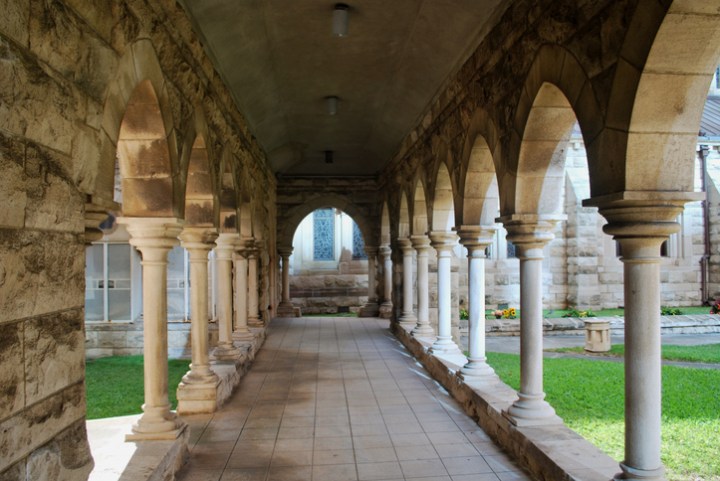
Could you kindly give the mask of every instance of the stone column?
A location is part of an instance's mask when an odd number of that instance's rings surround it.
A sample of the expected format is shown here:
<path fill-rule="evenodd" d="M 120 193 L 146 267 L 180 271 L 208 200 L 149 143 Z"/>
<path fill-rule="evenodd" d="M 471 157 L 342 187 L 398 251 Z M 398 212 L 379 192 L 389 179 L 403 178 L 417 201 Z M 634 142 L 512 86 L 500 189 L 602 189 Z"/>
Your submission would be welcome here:
<path fill-rule="evenodd" d="M 430 232 L 431 246 L 436 249 L 438 260 L 437 274 L 438 278 L 438 335 L 431 348 L 431 352 L 438 354 L 463 354 L 456 343 L 452 339 L 451 314 L 451 264 L 452 250 L 457 241 L 457 235 L 451 232 L 439 231 Z"/>
<path fill-rule="evenodd" d="M 181 220 L 174 218 L 134 218 L 126 217 L 117 219 L 119 223 L 125 224 L 130 235 L 130 243 L 140 251 L 142 258 L 142 274 L 144 357 L 144 394 L 143 415 L 132 428 L 132 434 L 125 435 L 127 441 L 146 440 L 164 440 L 177 438 L 187 426 L 170 409 L 168 394 L 168 362 L 167 311 L 167 255 L 171 248 L 179 243 L 177 237 L 182 229 Z"/>
<path fill-rule="evenodd" d="M 520 327 L 521 331 L 520 344 L 520 388 L 517 399 L 505 414 L 515 425 L 522 426 L 549 424 L 561 422 L 560 418 L 556 416 L 553 408 L 544 400 L 543 383 L 543 327 L 542 298 L 543 292 L 542 271 L 543 247 L 554 238 L 552 231 L 560 216 L 543 216 L 527 214 L 507 216 L 500 218 L 508 232 L 507 239 L 515 245 L 520 264 Z"/>
<path fill-rule="evenodd" d="M 392 301 L 392 262 L 391 257 L 392 251 L 389 245 L 384 245 L 379 248 L 379 252 L 382 266 L 383 284 L 383 301 L 379 308 L 379 317 L 387 319 L 392 318 L 392 310 L 393 306 Z"/>
<path fill-rule="evenodd" d="M 293 247 L 285 247 L 277 249 L 282 259 L 282 299 L 278 307 L 277 315 L 280 317 L 294 317 L 294 308 L 290 298 L 290 257 L 293 251 Z"/>
<path fill-rule="evenodd" d="M 492 226 L 462 226 L 456 231 L 460 238 L 460 243 L 468 250 L 468 322 L 469 326 L 468 347 L 468 361 L 460 371 L 460 376 L 467 381 L 478 381 L 487 382 L 497 380 L 493 369 L 486 363 L 485 344 L 485 249 L 492 243 L 496 228 Z"/>
<path fill-rule="evenodd" d="M 210 368 L 208 349 L 208 255 L 218 235 L 215 228 L 199 227 L 185 227 L 180 235 L 181 244 L 188 252 L 190 260 L 191 329 L 191 361 L 190 370 L 182 379 L 177 391 L 178 413 L 209 413 L 214 412 L 217 406 L 217 386 L 220 380 Z"/>
<path fill-rule="evenodd" d="M 221 233 L 216 241 L 215 261 L 218 283 L 217 290 L 218 344 L 213 353 L 214 358 L 220 361 L 234 361 L 239 358 L 240 352 L 234 345 L 232 340 L 233 320 L 233 282 L 232 273 L 233 261 L 232 257 L 238 235 L 229 233 Z"/>
<path fill-rule="evenodd" d="M 417 323 L 417 317 L 414 312 L 413 307 L 413 254 L 414 250 L 410 238 L 401 238 L 397 239 L 403 254 L 403 309 L 401 317 L 399 319 L 401 325 L 407 328 L 414 327 Z"/>
<path fill-rule="evenodd" d="M 428 267 L 428 252 L 430 248 L 430 239 L 425 235 L 415 235 L 410 237 L 413 247 L 417 253 L 417 294 L 418 302 L 417 323 L 412 332 L 413 336 L 418 337 L 430 337 L 435 334 L 430 323 L 429 318 Z"/>
<path fill-rule="evenodd" d="M 235 292 L 234 329 L 232 335 L 233 341 L 248 342 L 254 340 L 254 336 L 248 328 L 248 311 L 247 307 L 248 293 L 248 264 L 245 252 L 245 243 L 238 237 L 236 241 L 233 258 L 235 269 Z"/>
<path fill-rule="evenodd" d="M 699 199 L 702 193 L 664 192 L 624 192 L 610 197 L 590 199 L 583 204 L 599 207 L 599 213 L 608 220 L 603 230 L 620 243 L 624 274 L 625 341 L 625 459 L 620 465 L 622 471 L 615 479 L 637 479 L 658 481 L 665 480 L 664 468 L 660 458 L 661 434 L 661 400 L 662 396 L 661 375 L 660 297 L 660 245 L 673 233 L 680 230 L 675 218 L 681 213 L 685 202 Z"/>
<path fill-rule="evenodd" d="M 368 301 L 361 309 L 359 313 L 359 317 L 376 317 L 379 313 L 379 309 L 376 288 L 376 274 L 377 268 L 376 263 L 378 251 L 377 247 L 366 246 L 365 249 L 368 259 Z"/>
<path fill-rule="evenodd" d="M 254 238 L 245 239 L 246 253 L 248 261 L 248 299 L 247 303 L 248 309 L 248 325 L 251 327 L 262 327 L 263 325 L 259 311 L 258 275 L 258 251 L 256 247 Z"/>

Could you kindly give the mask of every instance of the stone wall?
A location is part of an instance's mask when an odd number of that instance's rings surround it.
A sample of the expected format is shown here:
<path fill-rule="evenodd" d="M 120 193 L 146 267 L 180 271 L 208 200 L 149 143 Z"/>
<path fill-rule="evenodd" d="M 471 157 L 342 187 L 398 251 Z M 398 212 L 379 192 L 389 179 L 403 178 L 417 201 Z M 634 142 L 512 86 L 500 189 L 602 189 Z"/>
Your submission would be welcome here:
<path fill-rule="evenodd" d="M 112 202 L 118 133 L 135 82 L 150 80 L 154 85 L 165 124 L 173 174 L 167 180 L 174 213 L 182 218 L 186 163 L 181 161 L 201 130 L 212 154 L 210 161 L 216 171 L 221 150 L 230 150 L 236 172 L 243 172 L 273 205 L 275 181 L 259 148 L 194 33 L 183 11 L 174 1 L 110 0 L 99 2 L 87 0 L 52 1 L 9 0 L 3 4 L 0 20 L 0 172 L 0 260 L 0 433 L 0 479 L 85 479 L 93 464 L 85 437 L 84 332 L 85 206 L 105 211 L 120 208 Z M 135 202 L 133 192 L 124 191 L 124 202 Z M 274 218 L 270 216 L 265 227 L 275 234 Z M 275 265 L 270 257 L 265 265 Z"/>

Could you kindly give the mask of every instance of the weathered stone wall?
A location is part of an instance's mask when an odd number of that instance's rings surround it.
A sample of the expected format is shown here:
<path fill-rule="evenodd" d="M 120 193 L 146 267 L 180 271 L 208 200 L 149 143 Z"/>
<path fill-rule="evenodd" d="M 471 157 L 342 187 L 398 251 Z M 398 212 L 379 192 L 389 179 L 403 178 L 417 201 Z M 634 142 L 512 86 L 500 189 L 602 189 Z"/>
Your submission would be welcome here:
<path fill-rule="evenodd" d="M 84 360 L 85 356 L 83 319 L 84 287 L 85 205 L 94 204 L 102 209 L 117 209 L 113 202 L 117 134 L 135 81 L 152 80 L 165 124 L 172 174 L 168 182 L 174 213 L 182 218 L 187 153 L 197 133 L 203 134 L 211 152 L 210 164 L 217 170 L 219 151 L 230 149 L 237 174 L 245 176 L 263 193 L 257 196 L 274 204 L 274 179 L 261 152 L 183 13 L 174 1 L 110 0 L 99 2 L 86 0 L 48 1 L 11 0 L 3 2 L 0 26 L 0 236 L 0 432 L 5 433 L 0 440 L 0 479 L 85 479 L 93 465 L 85 435 Z M 138 203 L 132 192 L 124 191 L 124 202 Z M 263 228 L 274 234 L 274 219 L 271 215 Z M 271 254 L 263 265 L 274 266 Z"/>
<path fill-rule="evenodd" d="M 310 271 L 290 276 L 290 295 L 294 306 L 300 307 L 303 314 L 335 313 L 340 312 L 358 312 L 368 299 L 368 273 L 357 274 L 349 273 L 342 273 L 338 270 L 334 272 L 320 271 Z"/>

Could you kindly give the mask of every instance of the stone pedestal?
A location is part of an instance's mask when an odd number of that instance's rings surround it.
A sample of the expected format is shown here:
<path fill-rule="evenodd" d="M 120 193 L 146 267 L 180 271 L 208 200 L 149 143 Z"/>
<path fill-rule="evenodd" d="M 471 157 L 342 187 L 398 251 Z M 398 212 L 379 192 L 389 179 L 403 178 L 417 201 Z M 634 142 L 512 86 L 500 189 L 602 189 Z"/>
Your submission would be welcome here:
<path fill-rule="evenodd" d="M 254 336 L 248 328 L 248 311 L 247 307 L 248 291 L 248 264 L 245 253 L 245 243 L 237 236 L 233 259 L 235 270 L 235 292 L 234 327 L 232 335 L 232 339 L 237 342 L 246 343 L 253 340 Z"/>
<path fill-rule="evenodd" d="M 278 306 L 277 313 L 277 317 L 294 317 L 294 308 L 290 298 L 290 262 L 289 260 L 293 250 L 292 248 L 281 248 L 277 250 L 282 260 L 282 299 Z"/>
<path fill-rule="evenodd" d="M 562 422 L 554 410 L 544 399 L 543 384 L 543 356 L 542 271 L 543 247 L 554 238 L 552 231 L 559 217 L 532 215 L 512 215 L 500 219 L 508 232 L 507 239 L 515 245 L 520 264 L 520 298 L 521 358 L 520 387 L 518 398 L 505 413 L 511 422 L 519 426 L 543 425 Z"/>
<path fill-rule="evenodd" d="M 469 327 L 468 344 L 468 361 L 458 373 L 466 382 L 480 382 L 484 383 L 493 382 L 497 380 L 494 370 L 487 364 L 485 350 L 485 249 L 492 243 L 496 228 L 492 226 L 483 227 L 479 226 L 463 226 L 456 231 L 460 238 L 460 243 L 468 250 L 468 323 Z"/>
<path fill-rule="evenodd" d="M 624 276 L 625 339 L 625 459 L 620 465 L 621 471 L 615 479 L 636 479 L 662 481 L 666 479 L 660 456 L 661 434 L 661 401 L 662 397 L 661 372 L 660 303 L 660 246 L 670 235 L 680 229 L 676 221 L 686 202 L 700 199 L 703 193 L 627 191 L 586 201 L 584 205 L 596 206 L 609 223 L 604 226 L 604 231 L 612 236 L 620 245 Z"/>
<path fill-rule="evenodd" d="M 191 330 L 191 347 L 192 359 L 189 372 L 185 375 L 177 389 L 178 406 L 177 411 L 182 414 L 189 413 L 210 413 L 215 411 L 217 404 L 216 396 L 219 379 L 215 373 L 211 370 L 208 353 L 208 255 L 218 234 L 215 229 L 200 227 L 185 227 L 180 236 L 182 246 L 187 250 L 190 258 Z"/>
<path fill-rule="evenodd" d="M 379 317 L 386 319 L 390 319 L 392 316 L 393 303 L 392 305 L 392 264 L 391 255 L 392 251 L 390 246 L 381 246 L 379 250 L 383 276 L 383 301 L 379 308 Z"/>
<path fill-rule="evenodd" d="M 417 251 L 417 311 L 417 323 L 412 332 L 414 337 L 432 337 L 434 332 L 429 319 L 429 299 L 428 286 L 429 282 L 428 254 L 431 247 L 429 238 L 425 235 L 415 235 L 410 237 L 413 248 Z"/>
<path fill-rule="evenodd" d="M 119 218 L 118 223 L 125 224 L 130 235 L 130 244 L 136 247 L 142 255 L 142 274 L 144 333 L 144 394 L 143 415 L 132 428 L 132 433 L 125 436 L 127 441 L 176 439 L 185 430 L 186 425 L 170 408 L 168 393 L 168 372 L 167 309 L 167 255 L 171 248 L 178 244 L 178 236 L 182 229 L 181 220 L 173 218 Z"/>
<path fill-rule="evenodd" d="M 610 327 L 610 322 L 601 320 L 585 320 L 585 350 L 591 352 L 607 352 L 611 350 Z"/>
<path fill-rule="evenodd" d="M 403 254 L 403 262 L 402 269 L 403 279 L 402 283 L 403 289 L 403 309 L 399 321 L 401 325 L 407 328 L 414 327 L 417 323 L 417 317 L 414 312 L 413 307 L 413 257 L 414 249 L 410 238 L 401 238 L 397 240 Z"/>
<path fill-rule="evenodd" d="M 359 317 L 377 317 L 379 313 L 379 308 L 376 289 L 376 271 L 377 267 L 376 265 L 378 249 L 379 248 L 366 246 L 365 249 L 368 259 L 368 301 L 361 309 L 359 313 Z"/>
<path fill-rule="evenodd" d="M 213 353 L 214 358 L 219 361 L 225 361 L 234 362 L 241 354 L 240 350 L 235 347 L 232 340 L 233 320 L 233 280 L 232 276 L 233 260 L 232 256 L 236 246 L 237 234 L 223 233 L 216 239 L 215 262 L 218 282 L 217 289 L 218 344 Z"/>
<path fill-rule="evenodd" d="M 451 314 L 451 264 L 452 250 L 457 241 L 457 235 L 450 232 L 430 232 L 431 246 L 436 249 L 438 261 L 437 268 L 438 283 L 438 334 L 436 339 L 431 348 L 431 352 L 435 354 L 462 354 L 462 352 L 452 338 Z"/>

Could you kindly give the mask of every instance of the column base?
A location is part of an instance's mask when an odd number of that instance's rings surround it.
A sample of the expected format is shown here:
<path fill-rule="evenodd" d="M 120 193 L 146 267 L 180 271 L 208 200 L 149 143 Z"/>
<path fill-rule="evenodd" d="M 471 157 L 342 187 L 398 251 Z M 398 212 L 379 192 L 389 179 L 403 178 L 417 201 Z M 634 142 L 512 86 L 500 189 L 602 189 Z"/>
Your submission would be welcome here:
<path fill-rule="evenodd" d="M 429 350 L 432 354 L 462 354 L 462 352 L 458 346 L 453 342 L 451 337 L 443 338 L 438 337 Z"/>
<path fill-rule="evenodd" d="M 185 379 L 179 385 L 177 391 L 177 397 L 178 403 L 177 412 L 181 414 L 189 414 L 212 413 L 216 411 L 217 407 L 217 391 L 220 380 L 216 376 L 214 382 L 206 382 L 202 383 L 196 382 L 186 382 Z"/>
<path fill-rule="evenodd" d="M 620 467 L 622 471 L 613 477 L 613 481 L 630 480 L 659 481 L 666 481 L 665 470 L 662 466 L 655 469 L 647 470 L 629 467 L 623 463 L 620 463 Z"/>
<path fill-rule="evenodd" d="M 481 382 L 485 383 L 499 380 L 493 368 L 488 365 L 485 361 L 469 360 L 458 372 L 458 376 L 466 382 Z"/>
<path fill-rule="evenodd" d="M 413 314 L 409 314 L 403 313 L 399 318 L 398 320 L 400 325 L 407 328 L 412 328 L 417 325 L 417 317 Z"/>
<path fill-rule="evenodd" d="M 379 314 L 377 315 L 381 318 L 385 319 L 389 319 L 392 317 L 393 307 L 392 303 L 391 302 L 387 302 L 380 305 L 379 310 Z"/>
<path fill-rule="evenodd" d="M 278 306 L 276 313 L 277 317 L 281 317 L 288 318 L 295 317 L 295 309 L 291 302 L 283 303 L 282 301 Z"/>
<path fill-rule="evenodd" d="M 358 317 L 377 317 L 379 314 L 379 305 L 375 302 L 368 302 L 361 308 L 358 314 Z"/>
<path fill-rule="evenodd" d="M 173 440 L 178 438 L 187 428 L 187 424 L 177 417 L 174 412 L 169 412 L 170 418 L 153 419 L 149 419 L 144 414 L 133 427 L 131 433 L 126 434 L 125 439 L 126 442 L 154 440 Z"/>
<path fill-rule="evenodd" d="M 254 340 L 254 336 L 248 329 L 243 330 L 233 331 L 232 336 L 233 341 L 244 342 L 251 342 Z"/>
<path fill-rule="evenodd" d="M 249 317 L 247 322 L 249 327 L 262 327 L 265 325 L 260 317 Z"/>
<path fill-rule="evenodd" d="M 223 346 L 219 345 L 215 349 L 212 354 L 213 358 L 218 361 L 236 361 L 240 358 L 241 354 L 241 350 L 231 344 L 228 346 Z"/>
<path fill-rule="evenodd" d="M 434 336 L 434 330 L 429 324 L 425 325 L 418 325 L 411 331 L 412 336 L 418 338 L 428 338 Z"/>
<path fill-rule="evenodd" d="M 544 400 L 544 393 L 541 395 L 530 395 L 518 393 L 519 399 L 514 402 L 503 414 L 511 423 L 519 427 L 561 424 L 563 420 L 555 414 L 554 408 Z"/>

